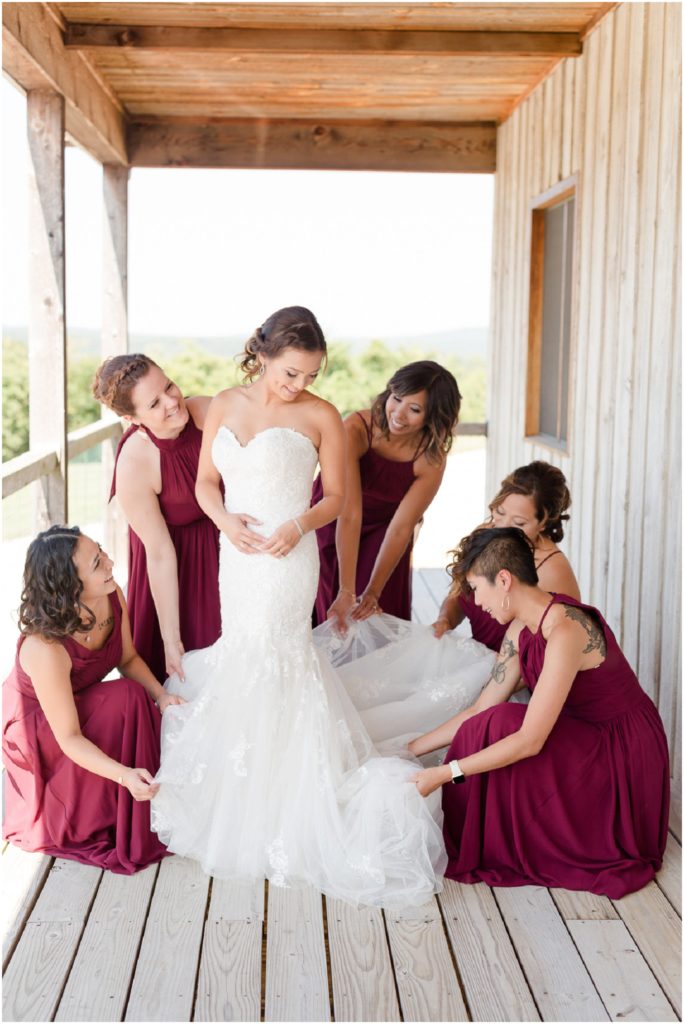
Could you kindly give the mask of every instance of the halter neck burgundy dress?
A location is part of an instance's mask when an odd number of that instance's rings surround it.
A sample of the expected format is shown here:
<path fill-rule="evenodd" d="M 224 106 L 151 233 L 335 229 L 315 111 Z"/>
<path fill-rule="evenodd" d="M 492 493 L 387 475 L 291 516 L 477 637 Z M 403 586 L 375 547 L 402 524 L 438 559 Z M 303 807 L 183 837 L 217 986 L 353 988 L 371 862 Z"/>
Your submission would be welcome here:
<path fill-rule="evenodd" d="M 145 429 L 146 435 L 159 451 L 162 487 L 158 497 L 160 508 L 176 552 L 178 571 L 180 635 L 186 651 L 209 647 L 219 638 L 221 630 L 218 585 L 219 541 L 218 530 L 196 502 L 195 489 L 202 434 L 191 417 L 178 438 L 161 440 Z M 135 648 L 159 681 L 166 679 L 164 648 L 157 614 L 149 584 L 145 546 L 135 532 L 129 528 L 129 573 L 127 600 Z M 129 438 L 140 428 L 134 424 L 124 433 L 117 448 L 116 461 Z M 110 498 L 116 494 L 116 462 Z"/>
<path fill-rule="evenodd" d="M 31 680 L 19 663 L 22 636 L 18 643 L 14 669 L 3 685 L 3 759 L 6 769 L 4 837 L 22 849 L 70 859 L 121 874 L 131 874 L 164 857 L 168 851 L 150 830 L 150 802 L 136 802 L 125 787 L 79 767 L 62 752 L 38 701 Z M 71 682 L 82 733 L 105 753 L 128 767 L 144 767 L 153 775 L 158 770 L 160 755 L 160 714 L 140 683 L 123 677 L 104 682 L 104 677 L 120 663 L 122 652 L 121 607 L 117 593 L 110 598 L 114 621 L 113 630 L 102 648 L 91 651 L 70 637 L 60 641 L 72 661 Z"/>
<path fill-rule="evenodd" d="M 361 414 L 357 413 L 364 424 L 368 439 L 368 448 L 359 461 L 362 495 L 362 520 L 356 574 L 356 593 L 361 594 L 368 585 L 377 556 L 389 525 L 399 505 L 415 480 L 414 461 L 394 461 L 381 456 L 372 447 L 372 428 Z M 320 564 L 319 582 L 314 612 L 314 626 L 326 621 L 328 610 L 338 594 L 339 574 L 335 539 L 336 520 L 316 531 L 319 550 Z M 407 620 L 411 619 L 411 557 L 413 544 L 411 540 L 380 595 L 379 602 L 383 612 Z M 312 505 L 324 497 L 320 475 L 314 481 Z"/>
<path fill-rule="evenodd" d="M 666 736 L 656 708 L 641 686 L 600 612 L 565 595 L 553 595 L 549 607 L 556 602 L 581 608 L 600 622 L 606 641 L 606 656 L 599 668 L 578 672 L 560 715 L 540 753 L 497 770 L 472 776 L 463 783 L 443 785 L 444 833 L 449 862 L 446 876 L 461 882 L 484 882 L 493 886 L 540 885 L 587 891 L 617 899 L 646 885 L 660 867 L 666 843 L 669 808 L 669 762 Z M 463 758 L 519 730 L 527 708 L 521 704 L 504 703 L 466 720 L 456 734 L 445 760 Z M 541 628 L 547 609 L 534 635 L 525 627 L 520 634 L 520 661 L 524 680 L 533 691 L 543 667 L 546 644 Z"/>

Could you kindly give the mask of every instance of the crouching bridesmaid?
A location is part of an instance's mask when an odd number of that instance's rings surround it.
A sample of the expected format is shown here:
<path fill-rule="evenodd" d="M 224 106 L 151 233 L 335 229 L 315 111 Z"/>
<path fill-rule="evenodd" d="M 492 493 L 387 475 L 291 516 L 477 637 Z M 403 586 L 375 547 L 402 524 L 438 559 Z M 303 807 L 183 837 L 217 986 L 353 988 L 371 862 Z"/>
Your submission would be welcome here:
<path fill-rule="evenodd" d="M 113 563 L 100 547 L 76 527 L 55 526 L 39 534 L 28 548 L 19 618 L 20 633 L 14 669 L 3 686 L 3 758 L 6 768 L 4 837 L 23 849 L 71 859 L 127 875 L 163 858 L 167 850 L 150 830 L 149 800 L 159 788 L 152 781 L 159 764 L 160 713 L 170 704 L 183 703 L 182 698 L 169 696 L 134 649 L 125 601 L 112 575 Z M 122 678 L 104 679 L 117 666 Z"/>
<path fill-rule="evenodd" d="M 471 591 L 476 603 L 508 628 L 489 683 L 471 707 L 409 746 L 416 756 L 451 743 L 444 765 L 422 771 L 415 780 L 424 796 L 443 784 L 444 834 L 449 861 L 446 876 L 465 883 L 481 881 L 494 886 L 540 885 L 587 891 L 617 899 L 646 885 L 661 865 L 667 836 L 669 804 L 669 764 L 666 738 L 658 712 L 640 684 L 600 612 L 567 595 L 545 592 L 538 585 L 532 542 L 517 528 L 482 528 L 461 542 L 456 569 Z M 506 703 L 521 676 L 533 693 L 528 706 Z"/>

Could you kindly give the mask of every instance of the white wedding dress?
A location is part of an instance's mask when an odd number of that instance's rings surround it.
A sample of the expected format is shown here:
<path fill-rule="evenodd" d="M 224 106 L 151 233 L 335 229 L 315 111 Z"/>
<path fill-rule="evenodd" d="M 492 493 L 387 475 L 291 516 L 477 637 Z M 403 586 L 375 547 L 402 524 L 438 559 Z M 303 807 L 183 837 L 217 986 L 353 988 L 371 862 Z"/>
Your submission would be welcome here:
<path fill-rule="evenodd" d="M 351 902 L 397 909 L 420 904 L 440 888 L 446 860 L 441 831 L 440 793 L 422 799 L 411 779 L 420 765 L 406 758 L 379 757 L 334 668 L 312 643 L 311 616 L 318 580 L 318 548 L 312 531 L 285 558 L 243 554 L 222 534 L 219 576 L 223 635 L 212 647 L 188 653 L 183 660 L 185 683 L 173 676 L 166 683 L 168 691 L 185 696 L 187 704 L 169 707 L 162 718 L 161 788 L 151 804 L 152 827 L 172 852 L 198 860 L 209 875 L 246 882 L 265 877 L 274 885 L 311 884 L 327 894 Z M 243 448 L 228 427 L 219 428 L 211 452 L 225 485 L 227 511 L 247 513 L 262 521 L 257 530 L 265 536 L 308 508 L 318 453 L 308 437 L 290 428 L 274 427 L 261 431 Z"/>

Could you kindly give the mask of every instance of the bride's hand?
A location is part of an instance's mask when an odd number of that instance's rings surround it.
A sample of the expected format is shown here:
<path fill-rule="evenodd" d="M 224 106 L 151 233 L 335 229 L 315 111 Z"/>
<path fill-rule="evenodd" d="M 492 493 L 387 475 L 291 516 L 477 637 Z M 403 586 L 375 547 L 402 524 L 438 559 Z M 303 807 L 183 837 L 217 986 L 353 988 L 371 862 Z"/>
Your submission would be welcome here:
<path fill-rule="evenodd" d="M 228 513 L 226 527 L 222 530 L 234 546 L 243 554 L 262 553 L 264 538 L 249 528 L 249 524 L 261 525 L 260 521 L 248 514 L 234 514 Z"/>
<path fill-rule="evenodd" d="M 336 620 L 332 627 L 343 636 L 347 634 L 348 628 L 347 618 L 356 604 L 356 596 L 350 591 L 345 589 L 341 589 L 329 609 L 327 614 L 327 618 Z"/>
<path fill-rule="evenodd" d="M 301 539 L 303 535 L 293 520 L 289 520 L 284 523 L 269 537 L 264 540 L 260 553 L 269 554 L 275 557 L 280 558 L 289 554 Z"/>

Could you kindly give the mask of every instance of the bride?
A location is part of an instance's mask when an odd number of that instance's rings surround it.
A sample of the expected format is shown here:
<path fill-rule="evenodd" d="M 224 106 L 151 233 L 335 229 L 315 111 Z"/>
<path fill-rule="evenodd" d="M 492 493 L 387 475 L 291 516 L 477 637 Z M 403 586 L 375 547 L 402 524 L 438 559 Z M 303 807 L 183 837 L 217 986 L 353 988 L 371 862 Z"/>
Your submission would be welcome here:
<path fill-rule="evenodd" d="M 315 530 L 339 516 L 344 500 L 344 428 L 335 407 L 308 392 L 325 357 L 326 341 L 313 313 L 299 306 L 275 312 L 248 341 L 242 366 L 252 385 L 225 390 L 212 401 L 205 424 L 196 491 L 200 505 L 221 531 L 219 583 L 223 634 L 211 648 L 191 652 L 183 657 L 184 683 L 175 674 L 166 682 L 167 691 L 184 696 L 188 703 L 168 708 L 163 719 L 160 788 L 152 803 L 152 827 L 172 852 L 199 860 L 207 874 L 246 882 L 265 877 L 274 885 L 312 884 L 327 894 L 353 902 L 396 908 L 419 904 L 440 888 L 445 863 L 438 798 L 423 800 L 414 783 L 416 763 L 396 757 L 379 757 L 335 670 L 311 642 L 311 613 L 317 589 L 318 557 Z M 312 479 L 320 463 L 324 497 L 309 509 Z"/>

